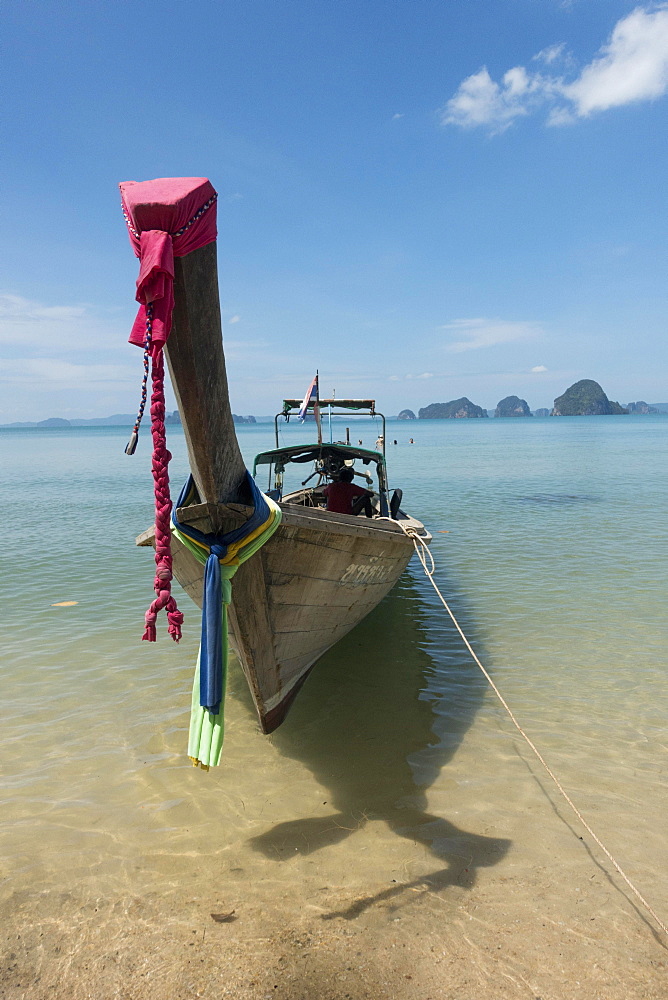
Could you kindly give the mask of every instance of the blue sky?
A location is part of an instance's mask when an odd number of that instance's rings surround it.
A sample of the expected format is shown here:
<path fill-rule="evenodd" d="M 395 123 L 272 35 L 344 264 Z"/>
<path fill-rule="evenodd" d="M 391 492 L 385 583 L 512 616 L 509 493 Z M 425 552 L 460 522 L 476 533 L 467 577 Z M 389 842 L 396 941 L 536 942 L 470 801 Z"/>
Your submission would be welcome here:
<path fill-rule="evenodd" d="M 546 406 L 577 378 L 596 378 L 614 400 L 668 400 L 667 353 L 668 5 L 589 0 L 241 0 L 215 2 L 10 2 L 4 6 L 3 53 L 2 270 L 0 274 L 0 422 L 132 412 L 138 401 L 142 353 L 128 344 L 137 267 L 119 210 L 118 181 L 182 175 L 209 176 L 219 193 L 219 268 L 226 351 L 234 412 L 274 413 L 282 397 L 304 392 L 317 366 L 325 393 L 375 396 L 386 413 L 465 395 L 487 408 L 509 393 L 526 398 L 531 407 Z"/>

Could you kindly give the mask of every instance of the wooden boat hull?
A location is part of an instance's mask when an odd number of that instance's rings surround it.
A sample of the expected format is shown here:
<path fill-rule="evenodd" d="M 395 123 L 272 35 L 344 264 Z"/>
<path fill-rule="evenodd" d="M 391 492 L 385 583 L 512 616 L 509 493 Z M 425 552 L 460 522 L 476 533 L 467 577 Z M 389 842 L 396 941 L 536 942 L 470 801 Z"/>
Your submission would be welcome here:
<path fill-rule="evenodd" d="M 266 545 L 238 570 L 233 583 L 233 600 L 229 616 L 230 638 L 249 683 L 263 732 L 271 732 L 279 726 L 314 664 L 324 653 L 371 612 L 395 584 L 415 551 L 412 542 L 390 518 L 360 518 L 284 503 L 282 525 Z M 217 530 L 229 530 L 245 513 L 241 507 L 204 504 L 178 510 L 179 518 L 209 532 L 217 521 Z M 174 575 L 196 604 L 202 605 L 203 567 L 183 545 L 173 540 Z M 430 537 L 421 524 L 408 517 L 404 522 L 414 524 L 426 539 Z M 138 539 L 138 544 L 151 544 L 150 531 Z"/>

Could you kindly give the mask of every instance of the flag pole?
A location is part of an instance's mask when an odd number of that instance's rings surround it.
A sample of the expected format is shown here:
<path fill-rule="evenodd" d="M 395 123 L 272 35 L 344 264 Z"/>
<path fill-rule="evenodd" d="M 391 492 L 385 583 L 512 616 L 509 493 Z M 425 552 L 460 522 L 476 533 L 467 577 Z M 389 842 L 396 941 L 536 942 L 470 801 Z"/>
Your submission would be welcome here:
<path fill-rule="evenodd" d="M 314 404 L 314 414 L 317 426 L 318 442 L 321 447 L 322 443 L 322 434 L 320 413 L 319 400 L 319 374 L 317 369 L 316 374 L 316 398 Z"/>

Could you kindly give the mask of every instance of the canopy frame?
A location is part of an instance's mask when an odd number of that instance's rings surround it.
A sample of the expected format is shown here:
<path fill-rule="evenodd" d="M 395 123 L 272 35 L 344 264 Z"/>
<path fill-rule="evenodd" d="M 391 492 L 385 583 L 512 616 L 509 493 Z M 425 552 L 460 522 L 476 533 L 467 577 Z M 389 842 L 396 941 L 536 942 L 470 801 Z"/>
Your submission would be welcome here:
<path fill-rule="evenodd" d="M 329 419 L 330 443 L 333 443 L 331 439 L 332 433 L 331 421 L 333 416 L 340 416 L 351 417 L 358 416 L 380 418 L 382 422 L 382 455 L 385 456 L 386 438 L 386 416 L 375 409 L 375 399 L 331 399 L 308 400 L 307 411 L 313 411 L 316 405 L 320 411 L 327 409 Z M 283 409 L 274 417 L 276 448 L 280 448 L 278 419 L 282 417 L 288 423 L 293 410 L 299 411 L 303 405 L 303 401 L 295 399 L 283 399 Z"/>

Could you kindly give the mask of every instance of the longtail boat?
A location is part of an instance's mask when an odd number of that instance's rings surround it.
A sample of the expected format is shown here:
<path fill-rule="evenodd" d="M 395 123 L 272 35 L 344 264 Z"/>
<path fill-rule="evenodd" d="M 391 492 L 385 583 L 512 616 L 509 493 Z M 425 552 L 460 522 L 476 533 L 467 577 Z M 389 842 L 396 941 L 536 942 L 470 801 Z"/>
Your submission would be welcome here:
<path fill-rule="evenodd" d="M 317 441 L 279 446 L 279 420 L 288 420 L 297 409 L 320 418 L 321 412 L 377 415 L 374 400 L 319 400 L 317 391 L 310 399 L 286 399 L 276 421 L 276 447 L 255 457 L 253 476 L 268 473 L 266 495 L 280 510 L 280 523 L 263 546 L 237 569 L 228 617 L 229 635 L 249 685 L 263 732 L 270 733 L 280 725 L 317 660 L 371 612 L 396 583 L 414 552 L 414 544 L 401 526 L 410 526 L 428 543 L 431 537 L 422 524 L 403 511 L 401 491 L 389 489 L 383 441 L 370 450 L 344 442 L 324 442 L 318 418 Z M 194 250 L 173 240 L 173 311 L 163 347 L 187 443 L 192 482 L 175 511 L 175 523 L 209 536 L 235 532 L 253 513 L 250 479 L 238 445 L 229 399 L 219 303 L 214 229 Z M 214 205 L 215 193 L 206 178 L 185 178 L 121 184 L 126 219 L 136 249 L 146 234 L 153 239 L 156 231 L 182 239 L 182 221 L 194 205 Z M 366 514 L 336 513 L 326 509 L 325 486 L 339 481 L 344 468 L 366 483 L 370 502 Z M 173 575 L 197 605 L 202 606 L 205 587 L 205 567 L 178 533 L 172 540 Z M 137 545 L 155 544 L 154 527 L 137 537 Z M 291 472 L 304 480 L 290 491 L 284 491 Z M 159 312 L 159 301 L 146 306 Z"/>

